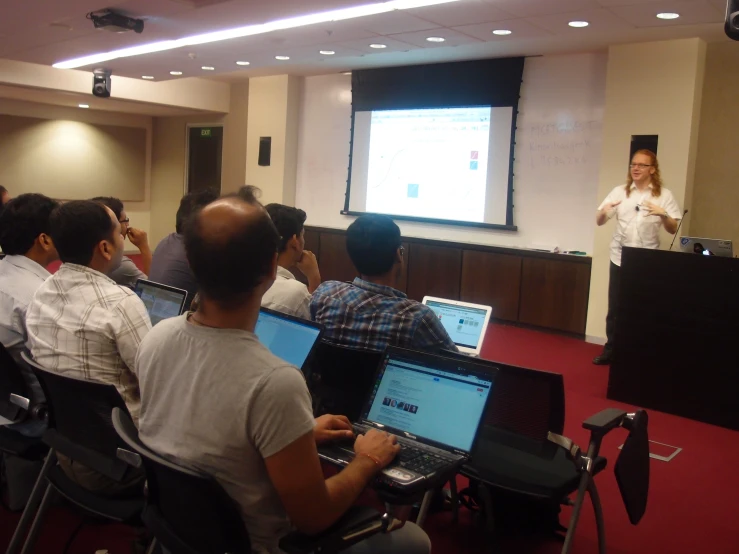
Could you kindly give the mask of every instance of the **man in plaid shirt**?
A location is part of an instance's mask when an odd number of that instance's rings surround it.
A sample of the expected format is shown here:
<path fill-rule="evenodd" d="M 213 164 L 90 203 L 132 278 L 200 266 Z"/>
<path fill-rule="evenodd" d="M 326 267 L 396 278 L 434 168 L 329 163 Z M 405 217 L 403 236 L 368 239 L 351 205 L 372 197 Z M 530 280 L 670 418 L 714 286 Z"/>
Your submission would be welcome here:
<path fill-rule="evenodd" d="M 363 215 L 348 227 L 346 238 L 346 247 L 352 262 L 360 275 L 351 283 L 328 281 L 319 286 L 313 294 L 310 308 L 312 318 L 325 326 L 324 339 L 339 345 L 360 349 L 382 351 L 388 346 L 397 346 L 417 350 L 432 351 L 444 350 L 458 351 L 456 346 L 432 310 L 419 302 L 410 299 L 402 292 L 396 289 L 401 278 L 404 261 L 404 255 L 399 227 L 388 216 L 374 215 Z"/>
<path fill-rule="evenodd" d="M 49 371 L 70 377 L 114 385 L 123 398 L 134 420 L 138 420 L 140 405 L 139 385 L 134 370 L 135 355 L 141 341 L 152 327 L 144 304 L 132 290 L 118 285 L 108 276 L 120 265 L 124 247 L 119 221 L 110 209 L 94 201 L 73 201 L 60 205 L 50 217 L 50 234 L 64 265 L 40 286 L 27 310 L 26 321 L 30 351 L 36 362 Z M 67 475 L 83 487 L 104 494 L 120 494 L 143 489 L 143 472 L 133 471 L 121 482 L 117 482 L 59 454 L 59 463 Z"/>

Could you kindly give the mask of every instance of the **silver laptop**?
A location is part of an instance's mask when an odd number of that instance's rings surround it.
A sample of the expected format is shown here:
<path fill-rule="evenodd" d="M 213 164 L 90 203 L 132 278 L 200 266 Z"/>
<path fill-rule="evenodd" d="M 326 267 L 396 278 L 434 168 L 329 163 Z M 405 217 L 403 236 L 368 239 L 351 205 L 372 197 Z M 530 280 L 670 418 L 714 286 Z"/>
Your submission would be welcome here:
<path fill-rule="evenodd" d="M 262 307 L 259 314 L 255 329 L 255 333 L 259 339 L 274 355 L 303 370 L 306 363 L 319 340 L 323 331 L 323 326 L 317 323 Z"/>
<path fill-rule="evenodd" d="M 436 297 L 426 296 L 422 302 L 434 311 L 450 337 L 456 345 L 460 352 L 474 356 L 479 356 L 492 312 L 492 307 Z"/>
<path fill-rule="evenodd" d="M 177 288 L 143 279 L 139 279 L 136 283 L 134 291 L 142 300 L 148 312 L 152 325 L 155 325 L 164 319 L 175 317 L 182 314 L 185 307 L 188 294 L 186 290 Z"/>
<path fill-rule="evenodd" d="M 363 408 L 361 420 L 353 425 L 356 434 L 363 434 L 372 429 L 381 429 L 397 436 L 401 449 L 395 460 L 380 474 L 378 482 L 398 491 L 408 492 L 422 489 L 431 481 L 448 474 L 467 461 L 481 423 L 496 372 L 479 367 L 471 357 L 468 362 L 389 346 L 378 370 L 375 383 Z M 353 441 L 321 445 L 318 451 L 321 458 L 336 465 L 345 466 L 354 458 Z"/>
<path fill-rule="evenodd" d="M 680 242 L 680 248 L 682 252 L 695 253 L 710 256 L 729 257 L 733 257 L 733 245 L 731 240 L 725 240 L 694 237 L 681 237 Z"/>

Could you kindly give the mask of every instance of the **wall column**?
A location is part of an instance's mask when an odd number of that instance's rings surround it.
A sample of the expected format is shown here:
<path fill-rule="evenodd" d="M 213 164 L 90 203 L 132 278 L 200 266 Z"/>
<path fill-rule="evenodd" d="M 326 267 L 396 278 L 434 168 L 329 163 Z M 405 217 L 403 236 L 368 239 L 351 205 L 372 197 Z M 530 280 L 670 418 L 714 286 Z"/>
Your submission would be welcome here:
<path fill-rule="evenodd" d="M 250 79 L 249 86 L 248 109 L 249 116 L 248 120 L 246 144 L 246 184 L 257 186 L 262 190 L 262 203 L 278 202 L 294 206 L 297 169 L 297 151 L 300 101 L 303 81 L 301 77 L 283 75 Z M 258 157 L 260 137 L 271 137 L 271 162 L 269 166 L 258 166 Z"/>
<path fill-rule="evenodd" d="M 600 176 L 598 191 L 598 203 L 616 186 L 625 183 L 628 168 L 631 135 L 659 135 L 658 153 L 663 181 L 683 209 L 691 208 L 701 101 L 707 44 L 702 39 L 692 38 L 679 40 L 613 46 L 609 48 Z M 596 230 L 594 242 L 587 329 L 588 340 L 604 343 L 609 267 L 609 247 L 615 222 L 611 221 Z M 664 249 L 668 248 L 672 237 L 663 231 L 661 242 Z M 690 226 L 688 214 L 681 234 Z"/>

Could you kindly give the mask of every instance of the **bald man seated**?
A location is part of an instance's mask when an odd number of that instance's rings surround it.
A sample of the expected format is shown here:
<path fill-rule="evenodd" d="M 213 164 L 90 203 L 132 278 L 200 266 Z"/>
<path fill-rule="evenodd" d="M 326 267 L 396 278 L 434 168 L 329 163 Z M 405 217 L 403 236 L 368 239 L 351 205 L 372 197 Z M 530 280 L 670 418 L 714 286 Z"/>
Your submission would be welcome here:
<path fill-rule="evenodd" d="M 326 415 L 314 420 L 307 385 L 299 369 L 272 355 L 254 333 L 262 297 L 275 280 L 280 237 L 268 214 L 253 196 L 234 196 L 218 199 L 195 214 L 185 226 L 184 241 L 187 258 L 197 281 L 201 298 L 196 311 L 161 322 L 144 338 L 135 360 L 142 401 L 139 429 L 143 443 L 167 458 L 213 475 L 238 504 L 255 553 L 277 553 L 279 540 L 295 527 L 311 535 L 325 530 L 350 508 L 373 477 L 393 459 L 399 449 L 395 437 L 374 430 L 355 439 L 356 458 L 339 474 L 325 480 L 317 453 L 317 443 L 354 436 L 346 417 Z M 377 535 L 345 551 L 352 554 L 376 552 L 413 554 L 430 552 L 430 541 L 422 530 L 410 522 L 398 531 Z"/>

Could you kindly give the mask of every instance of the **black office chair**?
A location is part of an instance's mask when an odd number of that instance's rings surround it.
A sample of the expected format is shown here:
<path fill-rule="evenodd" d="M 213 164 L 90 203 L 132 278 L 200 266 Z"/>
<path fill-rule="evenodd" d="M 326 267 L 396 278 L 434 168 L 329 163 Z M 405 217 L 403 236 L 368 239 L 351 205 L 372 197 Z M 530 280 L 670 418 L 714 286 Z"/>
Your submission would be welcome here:
<path fill-rule="evenodd" d="M 309 386 L 314 404 L 314 414 L 318 416 L 328 413 L 347 416 L 352 422 L 359 419 L 362 407 L 372 387 L 376 372 L 384 353 L 380 352 L 343 347 L 322 340 L 316 347 L 306 372 L 309 377 Z"/>
<path fill-rule="evenodd" d="M 621 427 L 627 429 L 629 433 L 615 464 L 614 471 L 620 492 L 631 523 L 636 526 L 641 520 L 646 510 L 649 486 L 650 464 L 648 437 L 648 415 L 643 409 L 629 414 L 617 408 L 609 408 L 592 416 L 583 423 L 583 427 L 591 432 L 587 453 L 583 453 L 578 446 L 569 439 L 557 434 L 549 433 L 548 440 L 560 447 L 567 455 L 579 475 L 577 494 L 561 554 L 566 554 L 570 552 L 586 492 L 589 493 L 595 514 L 599 545 L 599 554 L 606 554 L 606 542 L 603 515 L 599 497 L 594 480 L 595 468 L 603 438 L 612 430 Z"/>
<path fill-rule="evenodd" d="M 147 475 L 148 493 L 142 519 L 159 544 L 172 554 L 249 554 L 251 550 L 249 537 L 237 506 L 215 479 L 208 475 L 178 465 L 156 454 L 141 441 L 136 428 L 126 413 L 116 407 L 112 414 L 113 425 L 120 437 L 131 450 L 119 449 L 119 456 L 130 463 L 143 465 Z M 280 548 L 289 554 L 326 553 L 339 552 L 377 533 L 391 529 L 395 521 L 389 516 L 380 514 L 372 508 L 355 507 L 332 528 L 318 536 L 311 537 L 297 533 L 290 534 L 280 542 Z"/>
<path fill-rule="evenodd" d="M 107 497 L 96 494 L 74 483 L 56 463 L 56 453 L 62 454 L 116 481 L 122 481 L 133 469 L 117 457 L 117 449 L 123 445 L 113 427 L 110 414 L 114 406 L 127 412 L 125 404 L 114 386 L 67 377 L 47 371 L 23 354 L 23 359 L 30 365 L 38 379 L 46 396 L 48 408 L 48 428 L 43 437 L 43 442 L 51 449 L 6 554 L 15 554 L 20 545 L 34 511 L 38 510 L 23 547 L 22 554 L 31 552 L 55 491 L 86 512 L 117 522 L 137 524 L 143 508 L 143 481 L 141 494 L 130 498 Z M 67 549 L 75 535 L 67 543 Z"/>

